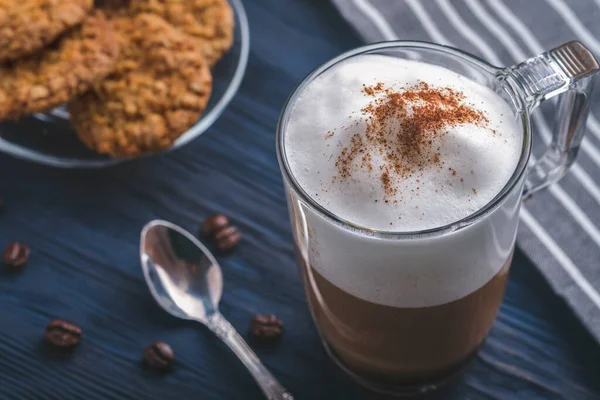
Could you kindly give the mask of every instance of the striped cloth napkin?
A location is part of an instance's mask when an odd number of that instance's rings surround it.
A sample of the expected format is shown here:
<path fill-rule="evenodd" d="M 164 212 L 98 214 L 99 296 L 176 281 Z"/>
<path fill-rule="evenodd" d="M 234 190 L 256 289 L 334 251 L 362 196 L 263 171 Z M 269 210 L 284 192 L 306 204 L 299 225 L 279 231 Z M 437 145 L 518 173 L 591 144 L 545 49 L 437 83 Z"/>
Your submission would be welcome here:
<path fill-rule="evenodd" d="M 378 0 L 331 0 L 367 43 L 388 40 L 421 40 L 453 46 L 479 56 L 497 66 L 512 65 L 573 39 L 581 41 L 600 58 L 600 0 Z M 600 83 L 594 95 L 586 137 L 582 143 L 578 160 L 566 177 L 545 191 L 535 194 L 522 209 L 518 243 L 547 279 L 554 291 L 565 298 L 575 312 L 600 343 L 600 125 L 599 116 Z M 554 123 L 554 102 L 547 102 L 533 114 L 534 132 L 534 155 L 539 158 L 551 137 L 551 128 Z"/>

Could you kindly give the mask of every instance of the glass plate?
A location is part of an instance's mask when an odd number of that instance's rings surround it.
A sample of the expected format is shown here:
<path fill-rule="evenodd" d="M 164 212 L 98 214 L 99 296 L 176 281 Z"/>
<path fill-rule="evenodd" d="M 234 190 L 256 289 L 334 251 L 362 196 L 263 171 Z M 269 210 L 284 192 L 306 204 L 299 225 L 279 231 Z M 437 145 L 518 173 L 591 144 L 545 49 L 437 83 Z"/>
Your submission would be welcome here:
<path fill-rule="evenodd" d="M 17 122 L 0 122 L 0 152 L 37 163 L 64 168 L 99 168 L 119 163 L 128 160 L 124 158 L 112 158 L 98 154 L 86 148 L 77 138 L 68 120 L 68 114 L 62 106 L 46 114 L 38 114 L 22 119 Z M 181 147 L 202 134 L 217 120 L 238 90 L 247 66 L 250 42 L 248 20 L 241 0 L 229 0 L 234 11 L 236 24 L 233 47 L 213 69 L 213 91 L 207 108 L 197 123 L 180 137 L 175 142 L 167 151 Z"/>

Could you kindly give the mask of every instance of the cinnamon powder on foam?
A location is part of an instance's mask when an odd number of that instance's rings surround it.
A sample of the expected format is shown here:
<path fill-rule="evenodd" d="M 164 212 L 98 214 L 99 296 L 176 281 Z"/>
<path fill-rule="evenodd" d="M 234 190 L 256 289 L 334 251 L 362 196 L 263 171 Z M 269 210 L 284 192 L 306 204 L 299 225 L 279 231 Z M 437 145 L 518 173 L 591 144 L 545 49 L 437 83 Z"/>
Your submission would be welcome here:
<path fill-rule="evenodd" d="M 349 146 L 343 147 L 335 163 L 339 175 L 333 179 L 349 180 L 357 169 L 367 170 L 379 178 L 384 189 L 386 202 L 397 193 L 398 184 L 401 180 L 411 176 L 427 165 L 434 164 L 444 168 L 435 139 L 442 137 L 450 127 L 462 124 L 469 124 L 486 127 L 489 121 L 483 112 L 463 103 L 465 97 L 463 93 L 447 87 L 432 87 L 423 81 L 413 86 L 400 90 L 385 87 L 383 83 L 370 86 L 363 85 L 363 94 L 373 98 L 371 102 L 361 110 L 366 126 L 365 132 L 353 134 Z M 371 162 L 372 154 L 379 154 L 384 162 L 375 170 Z M 449 174 L 456 175 L 456 171 L 448 167 Z"/>

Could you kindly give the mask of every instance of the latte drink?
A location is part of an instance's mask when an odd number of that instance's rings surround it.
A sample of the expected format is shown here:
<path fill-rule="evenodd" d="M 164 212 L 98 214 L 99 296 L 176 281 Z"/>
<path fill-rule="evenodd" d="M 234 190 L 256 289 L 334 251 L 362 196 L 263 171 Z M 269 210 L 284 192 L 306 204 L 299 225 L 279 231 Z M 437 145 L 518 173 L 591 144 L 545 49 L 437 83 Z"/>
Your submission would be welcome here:
<path fill-rule="evenodd" d="M 521 191 L 503 192 L 518 165 L 523 145 L 523 133 L 507 96 L 456 72 L 437 65 L 382 55 L 358 55 L 335 64 L 307 83 L 289 106 L 290 110 L 279 129 L 283 139 L 280 156 L 289 172 L 288 196 L 298 258 L 310 309 L 322 339 L 335 360 L 358 380 L 381 387 L 392 386 L 420 387 L 439 383 L 456 373 L 479 348 L 492 326 L 503 297 L 515 241 Z"/>

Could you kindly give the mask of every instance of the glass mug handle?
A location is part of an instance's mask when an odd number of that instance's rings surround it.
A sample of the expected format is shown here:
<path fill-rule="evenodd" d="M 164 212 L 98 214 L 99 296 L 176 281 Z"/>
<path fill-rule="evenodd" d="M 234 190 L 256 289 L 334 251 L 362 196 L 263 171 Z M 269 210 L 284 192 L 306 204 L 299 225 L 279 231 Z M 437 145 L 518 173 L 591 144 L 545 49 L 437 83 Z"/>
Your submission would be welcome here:
<path fill-rule="evenodd" d="M 544 188 L 559 180 L 567 171 L 575 159 L 584 135 L 592 88 L 599 65 L 591 51 L 578 41 L 571 41 L 514 66 L 501 70 L 498 75 L 499 79 L 507 83 L 516 92 L 515 94 L 524 100 L 529 112 L 533 111 L 541 102 L 560 94 L 556 115 L 557 117 L 551 142 L 544 154 L 528 171 L 522 198 L 527 199 L 535 192 Z"/>

